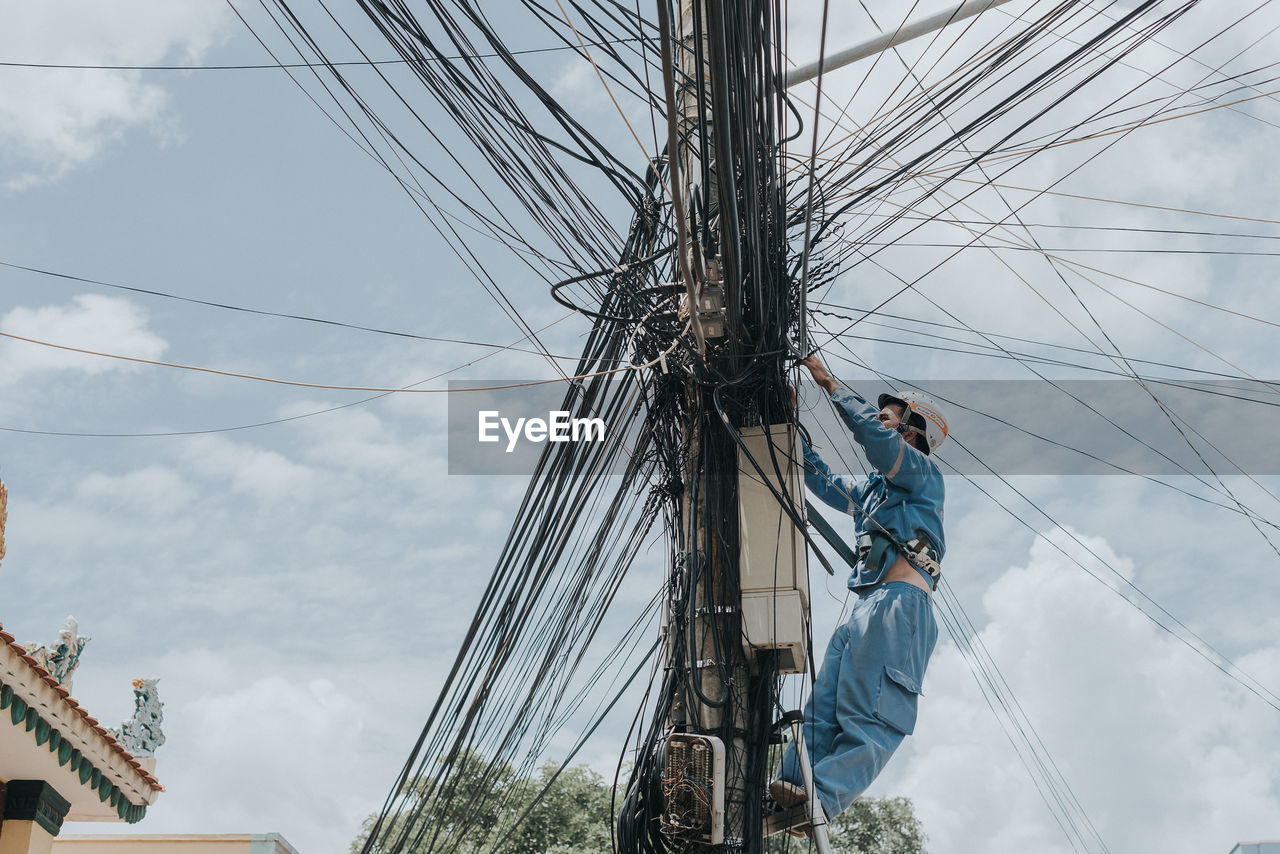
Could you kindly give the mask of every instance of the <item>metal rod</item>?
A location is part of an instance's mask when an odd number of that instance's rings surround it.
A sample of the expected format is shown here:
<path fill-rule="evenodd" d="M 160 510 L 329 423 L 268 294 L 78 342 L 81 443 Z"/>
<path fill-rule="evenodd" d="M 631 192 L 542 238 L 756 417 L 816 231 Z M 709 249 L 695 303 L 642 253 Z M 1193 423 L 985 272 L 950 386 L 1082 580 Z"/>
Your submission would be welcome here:
<path fill-rule="evenodd" d="M 914 22 L 908 23 L 892 31 L 886 31 L 873 38 L 826 57 L 822 60 L 788 71 L 784 85 L 788 88 L 819 76 L 820 67 L 826 73 L 937 30 L 951 23 L 972 17 L 1010 0 L 965 0 L 958 5 Z"/>
<path fill-rule="evenodd" d="M 821 803 L 818 797 L 813 776 L 811 762 L 803 734 L 804 722 L 799 720 L 793 724 L 793 736 L 796 753 L 799 760 L 802 777 L 807 798 L 806 804 L 812 837 L 818 854 L 830 854 L 830 846 L 827 820 Z"/>

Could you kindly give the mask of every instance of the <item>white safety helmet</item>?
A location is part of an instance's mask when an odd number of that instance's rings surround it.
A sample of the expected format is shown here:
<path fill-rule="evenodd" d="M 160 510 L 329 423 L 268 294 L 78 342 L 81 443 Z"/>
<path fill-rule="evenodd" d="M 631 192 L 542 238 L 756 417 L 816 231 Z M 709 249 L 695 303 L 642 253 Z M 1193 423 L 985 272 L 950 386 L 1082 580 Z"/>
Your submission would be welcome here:
<path fill-rule="evenodd" d="M 940 447 L 948 433 L 946 420 L 938 404 L 927 395 L 913 391 L 901 391 L 894 394 L 881 394 L 878 399 L 878 406 L 882 411 L 889 403 L 896 403 L 905 407 L 911 414 L 904 419 L 908 429 L 923 435 L 925 439 L 925 453 L 928 454 Z"/>

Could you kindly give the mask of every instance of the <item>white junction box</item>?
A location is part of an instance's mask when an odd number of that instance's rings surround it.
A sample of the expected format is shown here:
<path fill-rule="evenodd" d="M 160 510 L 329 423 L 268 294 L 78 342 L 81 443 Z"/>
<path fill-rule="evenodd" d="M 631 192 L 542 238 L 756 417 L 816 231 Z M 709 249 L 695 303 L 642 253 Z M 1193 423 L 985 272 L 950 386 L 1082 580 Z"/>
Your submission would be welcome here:
<path fill-rule="evenodd" d="M 749 650 L 778 650 L 778 668 L 780 673 L 801 673 L 805 671 L 805 620 L 807 607 L 798 590 L 780 590 L 769 592 L 744 593 L 742 599 L 744 642 Z"/>
<path fill-rule="evenodd" d="M 805 629 L 808 611 L 808 578 L 805 539 L 792 514 L 804 524 L 805 502 L 801 449 L 792 425 L 743 428 L 740 434 L 746 449 L 739 447 L 738 464 L 740 571 L 744 641 L 749 653 L 753 650 L 778 650 L 780 672 L 797 673 L 805 671 Z M 778 496 L 788 502 L 789 514 Z"/>
<path fill-rule="evenodd" d="M 663 811 L 659 821 L 665 835 L 684 842 L 697 841 L 718 845 L 724 842 L 725 766 L 725 749 L 720 739 L 713 735 L 674 733 L 667 737 L 663 749 L 662 773 Z"/>

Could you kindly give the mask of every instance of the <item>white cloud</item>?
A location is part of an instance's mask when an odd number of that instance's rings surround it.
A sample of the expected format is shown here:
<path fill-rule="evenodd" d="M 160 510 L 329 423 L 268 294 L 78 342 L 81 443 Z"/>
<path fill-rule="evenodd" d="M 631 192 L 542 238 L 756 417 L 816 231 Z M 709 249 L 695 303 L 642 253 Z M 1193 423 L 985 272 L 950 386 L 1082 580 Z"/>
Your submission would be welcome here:
<path fill-rule="evenodd" d="M 227 482 L 233 491 L 249 495 L 261 501 L 272 502 L 309 496 L 320 486 L 319 473 L 289 459 L 283 454 L 244 443 L 238 443 L 216 436 L 202 436 L 189 439 L 183 444 L 183 456 L 194 471 L 218 483 Z"/>
<path fill-rule="evenodd" d="M 0 144 L 8 151 L 7 186 L 19 190 L 56 177 L 87 162 L 132 127 L 147 126 L 160 131 L 167 94 L 162 86 L 146 81 L 142 72 L 32 68 L 7 68 L 5 86 L 0 88 Z M 110 4 L 83 0 L 51 0 L 39 3 L 0 0 L 0 51 L 9 61 L 74 65 L 193 64 L 228 32 L 229 15 L 225 5 L 214 0 L 185 0 L 179 4 L 157 0 L 119 0 Z"/>
<path fill-rule="evenodd" d="M 1072 562 L 1046 542 L 1036 542 L 1026 566 L 1012 568 L 992 584 L 981 600 L 989 620 L 979 634 L 1084 809 L 1111 850 L 1183 852 L 1226 851 L 1235 841 L 1274 833 L 1274 816 L 1280 814 L 1280 724 L 1274 710 L 1208 664 L 1123 601 L 1084 576 Z M 956 646 L 942 642 L 930 667 L 917 735 L 900 765 L 892 766 L 880 785 L 913 797 L 936 852 L 1062 852 L 1072 850 L 992 716 Z M 1239 663 L 1266 685 L 1280 684 L 1280 645 L 1244 655 Z M 1101 539 L 1080 538 L 1126 576 L 1133 568 Z"/>
<path fill-rule="evenodd" d="M 173 469 L 152 465 L 117 477 L 96 472 L 87 476 L 76 488 L 76 497 L 85 504 L 102 503 L 117 509 L 160 515 L 182 513 L 196 498 L 196 492 Z"/>
<path fill-rule="evenodd" d="M 365 786 L 371 786 L 363 746 L 364 717 L 368 706 L 339 688 L 330 680 L 267 675 L 236 688 L 198 694 L 186 694 L 201 681 L 187 679 L 167 703 L 165 726 L 167 744 L 159 751 L 157 773 L 167 789 L 147 816 L 145 832 L 280 832 L 300 851 L 335 854 L 344 851 L 357 832 L 366 798 Z M 166 761 L 170 755 L 180 749 L 182 762 Z M 238 667 L 224 661 L 221 667 Z"/>
<path fill-rule="evenodd" d="M 147 328 L 147 317 L 144 311 L 124 298 L 88 294 L 75 297 L 70 304 L 35 308 L 16 307 L 0 318 L 0 330 L 16 335 L 57 344 L 148 359 L 158 359 L 168 347 L 167 342 Z M 28 375 L 61 371 L 73 371 L 94 375 L 109 371 L 136 370 L 140 367 L 130 362 L 76 353 L 6 338 L 0 345 L 0 363 L 5 364 L 4 381 L 14 382 Z"/>

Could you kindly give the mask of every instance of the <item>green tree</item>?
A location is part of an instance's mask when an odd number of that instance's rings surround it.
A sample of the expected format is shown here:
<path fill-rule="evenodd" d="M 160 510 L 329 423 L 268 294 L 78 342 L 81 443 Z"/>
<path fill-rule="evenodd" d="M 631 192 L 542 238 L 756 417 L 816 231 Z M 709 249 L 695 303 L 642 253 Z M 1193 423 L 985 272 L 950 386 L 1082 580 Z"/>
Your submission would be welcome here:
<path fill-rule="evenodd" d="M 611 832 L 610 790 L 601 776 L 582 765 L 566 768 L 551 782 L 559 767 L 555 763 L 546 763 L 516 800 L 512 821 L 529 809 L 528 815 L 502 849 L 513 854 L 594 854 L 610 850 Z M 545 787 L 547 793 L 530 808 L 534 799 Z"/>
<path fill-rule="evenodd" d="M 451 796 L 426 807 L 416 819 L 393 817 L 389 834 L 384 828 L 382 839 L 399 837 L 405 821 L 414 820 L 408 838 L 445 839 L 451 854 L 599 854 L 611 850 L 611 790 L 603 778 L 582 764 L 562 769 L 555 763 L 544 764 L 535 774 L 519 775 L 507 763 L 493 763 L 472 752 L 459 757 L 447 785 L 453 788 Z M 925 835 L 909 798 L 861 798 L 831 823 L 832 851 L 838 854 L 925 854 Z M 766 854 L 794 854 L 810 850 L 809 842 L 780 834 L 767 839 Z M 359 854 L 377 816 L 368 816 L 351 848 L 352 854 Z M 420 778 L 413 787 L 420 797 L 431 789 L 431 778 Z M 406 850 L 410 854 L 426 850 L 426 842 Z"/>
<path fill-rule="evenodd" d="M 909 798 L 903 797 L 889 798 L 860 798 L 846 811 L 832 821 L 829 831 L 832 851 L 838 854 L 926 854 L 924 844 L 926 837 Z M 810 850 L 808 841 L 792 838 L 782 834 L 770 837 L 766 847 L 768 854 L 794 854 Z"/>
<path fill-rule="evenodd" d="M 924 854 L 925 835 L 920 822 L 916 816 L 910 799 L 903 797 L 883 798 L 860 798 L 846 811 L 832 821 L 831 836 L 834 851 L 862 854 Z"/>
<path fill-rule="evenodd" d="M 611 829 L 610 790 L 603 778 L 585 766 L 573 766 L 560 771 L 556 763 L 546 763 L 533 775 L 521 776 L 505 763 L 492 763 L 470 752 L 457 761 L 446 785 L 453 788 L 450 796 L 425 804 L 419 817 L 392 816 L 389 833 L 385 826 L 380 839 L 399 838 L 406 821 L 414 822 L 407 837 L 411 840 L 422 834 L 423 844 L 405 849 L 411 853 L 426 850 L 430 839 L 447 840 L 450 854 L 480 854 L 500 850 L 504 854 L 597 854 L 610 848 Z M 377 816 L 368 816 L 351 847 L 352 854 L 358 854 L 366 842 Z M 430 778 L 420 778 L 413 786 L 420 799 L 432 788 Z"/>
<path fill-rule="evenodd" d="M 434 779 L 428 776 L 416 777 L 411 784 L 412 793 L 404 806 L 404 814 L 394 813 L 385 820 L 378 837 L 380 843 L 400 839 L 410 822 L 406 839 L 422 838 L 421 845 L 410 845 L 408 851 L 425 850 L 432 839 L 459 839 L 449 848 L 456 854 L 479 854 L 489 833 L 498 826 L 505 812 L 503 805 L 506 793 L 518 783 L 519 778 L 507 762 L 492 763 L 474 752 L 466 751 L 457 758 L 449 775 L 436 786 Z M 350 847 L 351 854 L 360 853 L 378 817 L 375 813 L 365 818 L 359 834 Z"/>

